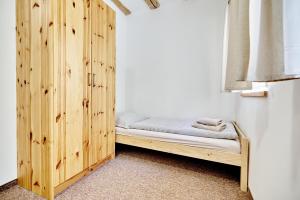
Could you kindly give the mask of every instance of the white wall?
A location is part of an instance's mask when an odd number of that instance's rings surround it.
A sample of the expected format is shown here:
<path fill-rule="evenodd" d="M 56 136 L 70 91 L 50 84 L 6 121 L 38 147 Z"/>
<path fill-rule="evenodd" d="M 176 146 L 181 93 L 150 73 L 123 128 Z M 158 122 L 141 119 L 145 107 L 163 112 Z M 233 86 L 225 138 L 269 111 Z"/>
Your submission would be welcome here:
<path fill-rule="evenodd" d="M 118 65 L 122 73 L 125 92 L 121 95 L 119 89 L 117 104 L 124 103 L 122 110 L 129 110 L 154 116 L 177 117 L 191 117 L 202 116 L 223 117 L 229 119 L 234 119 L 234 99 L 233 95 L 221 93 L 221 76 L 223 33 L 225 6 L 226 1 L 214 0 L 162 0 L 160 9 L 155 10 L 143 9 L 143 12 L 133 12 L 127 19 L 127 35 L 122 39 L 127 40 L 126 57 L 124 65 Z"/>
<path fill-rule="evenodd" d="M 118 72 L 122 77 L 123 94 L 118 93 L 117 105 L 122 102 L 121 110 L 129 110 L 147 114 L 171 117 L 193 117 L 199 115 L 217 116 L 236 119 L 242 128 L 249 137 L 251 141 L 249 186 L 255 200 L 300 199 L 300 126 L 297 126 L 300 121 L 300 81 L 283 82 L 274 84 L 270 87 L 270 96 L 266 98 L 244 98 L 231 94 L 222 94 L 220 86 L 221 80 L 222 42 L 224 22 L 225 1 L 215 0 L 161 0 L 161 6 L 156 12 L 145 9 L 141 12 L 135 12 L 126 19 L 127 34 L 123 38 L 127 40 L 126 48 L 126 58 L 117 66 L 122 70 Z"/>
<path fill-rule="evenodd" d="M 300 200 L 300 112 L 300 80 L 295 81 L 279 82 L 270 86 L 269 98 L 246 98 L 240 97 L 237 104 L 237 120 L 242 129 L 243 129 L 250 139 L 250 159 L 249 186 L 255 200 L 280 200 L 284 199 L 291 200 Z"/>
<path fill-rule="evenodd" d="M 1 96 L 0 101 L 0 166 L 0 186 L 16 178 L 16 166 L 17 162 L 16 157 L 16 85 L 15 78 L 16 80 L 15 53 L 15 1 L 9 0 L 0 0 L 0 42 L 1 46 L 0 51 L 0 92 Z"/>

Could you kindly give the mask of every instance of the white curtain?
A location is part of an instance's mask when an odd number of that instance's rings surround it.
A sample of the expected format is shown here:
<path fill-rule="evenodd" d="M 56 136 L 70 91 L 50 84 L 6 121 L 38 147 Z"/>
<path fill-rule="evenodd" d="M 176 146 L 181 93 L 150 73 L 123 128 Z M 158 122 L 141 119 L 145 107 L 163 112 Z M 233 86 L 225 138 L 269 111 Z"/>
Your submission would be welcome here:
<path fill-rule="evenodd" d="M 246 81 L 249 61 L 250 44 L 249 29 L 249 0 L 230 0 L 227 7 L 226 11 L 225 26 L 224 43 L 223 66 L 223 88 L 227 91 L 245 89 L 251 89 L 251 83 Z"/>
<path fill-rule="evenodd" d="M 232 35 L 233 39 L 227 38 L 228 46 L 234 45 L 234 42 L 244 46 L 239 49 L 249 49 L 248 55 L 246 51 L 240 51 L 244 54 L 235 54 L 231 48 L 224 52 L 227 59 L 225 82 L 225 90 L 231 90 L 230 83 L 240 81 L 265 82 L 300 78 L 300 0 L 231 0 L 227 9 L 228 11 L 227 16 L 229 22 L 232 14 L 235 16 L 239 23 L 228 23 L 225 30 L 235 30 L 236 32 Z M 247 64 L 242 65 L 235 62 L 230 62 L 227 60 L 242 60 L 248 60 Z M 239 35 L 249 36 L 249 42 L 241 42 L 241 38 L 235 36 Z M 247 12 L 248 18 L 234 14 L 242 11 Z M 247 27 L 243 30 L 237 29 L 241 24 Z M 232 77 L 231 74 L 239 70 L 238 76 Z M 238 20 L 244 20 L 243 23 Z M 244 89 L 244 86 L 238 89 Z M 243 58 L 238 57 L 243 56 Z"/>

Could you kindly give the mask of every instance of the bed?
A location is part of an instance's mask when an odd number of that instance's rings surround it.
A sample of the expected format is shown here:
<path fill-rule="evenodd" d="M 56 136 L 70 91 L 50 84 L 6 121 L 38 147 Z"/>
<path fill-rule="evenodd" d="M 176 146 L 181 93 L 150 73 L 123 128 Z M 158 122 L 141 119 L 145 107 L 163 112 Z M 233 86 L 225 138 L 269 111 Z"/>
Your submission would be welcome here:
<path fill-rule="evenodd" d="M 231 165 L 238 166 L 241 168 L 240 185 L 241 190 L 246 192 L 248 189 L 248 166 L 249 142 L 247 138 L 235 122 L 227 122 L 227 130 L 228 134 L 225 139 L 223 134 L 217 134 L 212 136 L 207 136 L 205 132 L 201 132 L 205 137 L 197 136 L 198 133 L 186 134 L 180 134 L 180 132 L 187 133 L 191 133 L 190 129 L 186 130 L 183 127 L 191 120 L 173 120 L 171 124 L 173 126 L 177 126 L 174 124 L 180 124 L 180 127 L 169 132 L 164 126 L 169 120 L 158 118 L 153 119 L 135 114 L 129 113 L 123 116 L 123 118 L 128 118 L 122 121 L 122 116 L 117 118 L 116 137 L 116 143 L 134 146 L 149 149 L 175 154 L 195 158 Z M 161 126 L 154 128 L 150 128 L 140 125 L 147 121 L 150 122 L 160 123 Z M 176 130 L 180 130 L 177 134 Z"/>

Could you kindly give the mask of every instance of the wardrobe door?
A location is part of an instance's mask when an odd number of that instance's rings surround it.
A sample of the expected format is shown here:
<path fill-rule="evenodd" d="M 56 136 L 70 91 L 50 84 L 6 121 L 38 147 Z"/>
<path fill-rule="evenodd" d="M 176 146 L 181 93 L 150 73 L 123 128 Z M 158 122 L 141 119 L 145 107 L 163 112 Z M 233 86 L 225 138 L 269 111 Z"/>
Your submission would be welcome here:
<path fill-rule="evenodd" d="M 91 33 L 90 18 L 91 12 L 89 0 L 60 0 L 57 5 L 57 16 L 54 22 L 56 29 L 56 39 L 55 44 L 58 61 L 56 65 L 54 85 L 55 89 L 54 100 L 55 125 L 54 126 L 54 185 L 57 186 L 63 183 L 70 178 L 89 167 L 89 149 L 91 109 L 90 103 L 91 87 Z"/>
<path fill-rule="evenodd" d="M 116 60 L 116 20 L 115 13 L 112 9 L 108 7 L 107 12 L 107 22 L 106 26 L 107 32 L 107 63 L 106 67 L 107 93 L 107 110 L 106 114 L 107 124 L 108 149 L 107 155 L 112 155 L 113 158 L 115 155 L 115 92 L 116 94 L 115 87 L 115 82 Z"/>
<path fill-rule="evenodd" d="M 92 30 L 92 79 L 92 115 L 91 117 L 92 127 L 90 143 L 90 165 L 92 165 L 102 161 L 107 157 L 107 146 L 106 105 L 107 88 L 106 79 L 106 42 L 107 32 L 105 27 L 106 23 L 106 11 L 107 7 L 105 3 L 101 0 L 92 0 L 92 18 L 91 16 L 92 24 L 91 28 Z"/>
<path fill-rule="evenodd" d="M 86 102 L 86 84 L 85 77 L 87 77 L 86 67 L 84 62 L 85 58 L 84 45 L 85 38 L 84 9 L 84 1 L 80 0 L 66 0 L 66 51 L 66 73 L 65 78 L 66 83 L 65 96 L 65 110 L 66 114 L 65 141 L 65 179 L 68 179 L 82 171 L 84 167 L 83 165 L 84 133 L 85 128 L 84 124 L 85 114 L 85 109 L 84 102 Z"/>

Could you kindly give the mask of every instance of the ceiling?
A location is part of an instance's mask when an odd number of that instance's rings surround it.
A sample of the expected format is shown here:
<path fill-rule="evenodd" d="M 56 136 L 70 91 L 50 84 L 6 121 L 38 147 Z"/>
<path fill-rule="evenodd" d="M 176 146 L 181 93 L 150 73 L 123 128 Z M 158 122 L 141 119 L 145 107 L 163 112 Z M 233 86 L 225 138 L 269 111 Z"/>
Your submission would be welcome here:
<path fill-rule="evenodd" d="M 146 0 L 119 0 L 126 8 L 130 10 L 132 14 L 148 11 L 150 10 L 150 9 L 145 1 Z M 158 0 L 160 7 L 154 10 L 159 10 L 160 8 L 161 7 L 166 5 L 169 4 L 175 3 L 181 1 L 200 1 L 198 0 Z M 112 0 L 104 0 L 107 4 L 111 6 L 116 12 L 120 12 L 120 9 L 117 8 L 113 2 L 112 4 Z M 201 0 L 204 1 L 206 0 Z"/>

